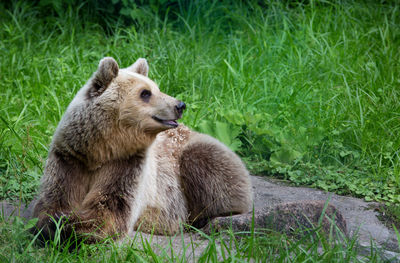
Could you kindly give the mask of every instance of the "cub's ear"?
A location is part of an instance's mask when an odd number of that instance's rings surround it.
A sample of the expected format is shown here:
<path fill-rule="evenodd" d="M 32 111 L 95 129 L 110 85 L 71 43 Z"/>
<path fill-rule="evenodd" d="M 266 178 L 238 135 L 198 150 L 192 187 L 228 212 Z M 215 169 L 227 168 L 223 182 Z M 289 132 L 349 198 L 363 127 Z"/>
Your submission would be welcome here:
<path fill-rule="evenodd" d="M 147 77 L 148 75 L 149 67 L 146 59 L 142 58 L 139 58 L 136 62 L 127 68 L 129 71 L 133 72 L 138 73 Z"/>
<path fill-rule="evenodd" d="M 98 96 L 104 92 L 114 78 L 117 77 L 119 71 L 119 67 L 116 61 L 111 57 L 104 57 L 100 62 L 97 70 L 94 74 L 93 76 L 90 84 L 91 86 L 89 90 L 89 97 L 93 97 Z"/>

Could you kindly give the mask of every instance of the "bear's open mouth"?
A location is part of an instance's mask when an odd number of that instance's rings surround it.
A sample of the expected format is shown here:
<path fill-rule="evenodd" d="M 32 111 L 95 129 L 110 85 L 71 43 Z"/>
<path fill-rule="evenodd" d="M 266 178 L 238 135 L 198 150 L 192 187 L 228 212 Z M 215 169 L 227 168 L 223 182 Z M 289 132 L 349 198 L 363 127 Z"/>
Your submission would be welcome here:
<path fill-rule="evenodd" d="M 159 118 L 155 116 L 152 116 L 153 119 L 162 124 L 165 125 L 173 127 L 177 127 L 178 125 L 177 121 L 175 120 L 164 120 Z"/>

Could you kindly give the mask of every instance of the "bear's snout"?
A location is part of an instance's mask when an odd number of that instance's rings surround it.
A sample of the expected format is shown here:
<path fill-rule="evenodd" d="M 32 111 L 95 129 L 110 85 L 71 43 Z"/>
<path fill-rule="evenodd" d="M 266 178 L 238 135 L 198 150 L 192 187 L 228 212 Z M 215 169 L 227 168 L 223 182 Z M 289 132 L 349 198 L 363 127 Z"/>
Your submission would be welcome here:
<path fill-rule="evenodd" d="M 180 101 L 175 107 L 177 112 L 180 118 L 183 112 L 183 110 L 187 109 L 186 108 L 186 104 L 184 102 Z"/>

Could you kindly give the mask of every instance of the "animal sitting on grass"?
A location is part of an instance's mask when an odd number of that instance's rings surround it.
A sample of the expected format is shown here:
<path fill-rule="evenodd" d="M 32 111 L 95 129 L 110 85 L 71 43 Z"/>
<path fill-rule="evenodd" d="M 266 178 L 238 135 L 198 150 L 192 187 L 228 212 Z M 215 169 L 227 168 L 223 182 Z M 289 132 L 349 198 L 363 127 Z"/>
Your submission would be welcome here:
<path fill-rule="evenodd" d="M 138 228 L 142 231 L 160 234 L 173 234 L 179 231 L 179 223 L 188 223 L 198 227 L 204 226 L 207 221 L 215 217 L 249 212 L 252 204 L 252 194 L 249 174 L 239 157 L 217 140 L 207 135 L 192 131 L 177 122 L 186 107 L 184 103 L 161 92 L 156 84 L 148 78 L 148 65 L 146 59 L 139 59 L 130 67 L 121 69 L 113 58 L 107 57 L 101 60 L 97 70 L 82 89 L 77 94 L 68 107 L 54 134 L 44 171 L 39 198 L 34 209 L 34 216 L 39 219 L 35 229 L 41 232 L 40 236 L 42 240 L 53 239 L 56 231 L 56 222 L 64 222 L 61 238 L 67 238 L 74 232 L 80 237 L 89 234 L 86 242 L 95 242 L 109 236 L 117 239 L 129 235 Z"/>

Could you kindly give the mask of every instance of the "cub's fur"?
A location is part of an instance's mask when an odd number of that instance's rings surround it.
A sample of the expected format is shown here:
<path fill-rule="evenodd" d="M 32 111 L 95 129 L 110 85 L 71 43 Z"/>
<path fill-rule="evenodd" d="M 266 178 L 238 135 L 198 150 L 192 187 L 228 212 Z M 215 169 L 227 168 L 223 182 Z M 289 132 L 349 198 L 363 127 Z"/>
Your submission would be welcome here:
<path fill-rule="evenodd" d="M 172 234 L 177 232 L 182 221 L 201 227 L 209 219 L 219 216 L 249 212 L 252 202 L 251 186 L 248 172 L 240 159 L 224 145 L 212 137 L 192 131 L 175 121 L 181 117 L 185 104 L 159 91 L 158 86 L 148 78 L 148 65 L 145 59 L 139 59 L 130 67 L 121 70 L 113 57 L 101 59 L 98 69 L 69 105 L 55 132 L 46 164 L 39 198 L 34 210 L 34 216 L 40 218 L 35 229 L 42 230 L 42 238 L 49 239 L 53 237 L 56 227 L 54 221 L 62 220 L 66 223 L 61 236 L 65 238 L 74 231 L 80 236 L 87 233 L 92 233 L 88 241 L 94 241 L 107 236 L 119 237 L 138 229 L 145 231 L 154 231 L 158 234 Z"/>

